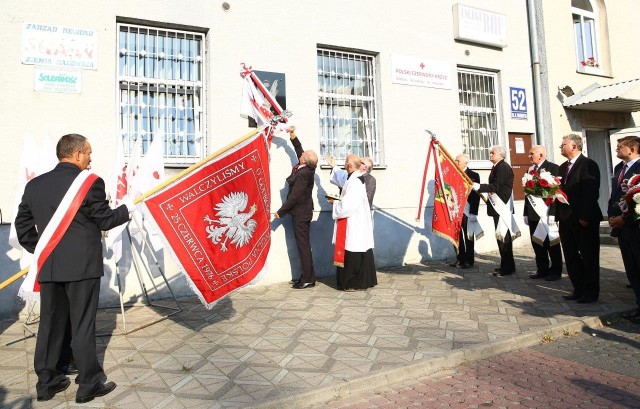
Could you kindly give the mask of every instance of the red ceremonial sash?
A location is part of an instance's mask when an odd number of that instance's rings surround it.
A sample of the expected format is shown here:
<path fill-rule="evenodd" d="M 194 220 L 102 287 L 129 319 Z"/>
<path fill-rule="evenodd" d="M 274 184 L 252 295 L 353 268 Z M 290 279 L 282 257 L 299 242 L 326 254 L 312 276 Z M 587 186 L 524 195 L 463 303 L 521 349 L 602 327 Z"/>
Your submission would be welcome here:
<path fill-rule="evenodd" d="M 334 260 L 333 265 L 340 267 L 344 267 L 345 249 L 346 240 L 347 222 L 347 218 L 341 218 L 336 220 L 336 232 L 334 252 Z"/>
<path fill-rule="evenodd" d="M 40 271 L 44 263 L 61 240 L 75 216 L 85 197 L 98 176 L 94 174 L 89 174 L 79 189 L 62 218 L 59 224 L 55 229 L 50 239 L 46 244 L 39 256 L 37 262 L 37 272 L 34 287 L 34 292 L 39 292 L 40 290 L 38 279 Z"/>

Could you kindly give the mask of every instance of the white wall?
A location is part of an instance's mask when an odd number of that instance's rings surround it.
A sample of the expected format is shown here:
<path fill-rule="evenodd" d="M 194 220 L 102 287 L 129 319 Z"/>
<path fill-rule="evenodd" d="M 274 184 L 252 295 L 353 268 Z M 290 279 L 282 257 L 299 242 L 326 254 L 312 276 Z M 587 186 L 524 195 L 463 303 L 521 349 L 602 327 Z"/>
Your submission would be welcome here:
<path fill-rule="evenodd" d="M 306 2 L 283 0 L 273 10 L 260 1 L 229 2 L 232 8 L 224 13 L 219 2 L 192 1 L 182 5 L 167 0 L 148 2 L 123 0 L 110 2 L 62 0 L 34 5 L 30 2 L 6 0 L 0 18 L 0 33 L 5 39 L 1 45 L 0 73 L 4 80 L 5 97 L 0 102 L 6 152 L 11 152 L 0 165 L 0 205 L 6 222 L 13 219 L 18 164 L 25 131 L 39 139 L 47 134 L 56 139 L 64 133 L 77 132 L 88 136 L 93 146 L 93 170 L 106 179 L 110 177 L 115 151 L 117 122 L 116 109 L 116 22 L 118 18 L 141 19 L 164 24 L 181 24 L 207 29 L 208 99 L 208 151 L 212 152 L 246 133 L 246 121 L 239 116 L 241 88 L 240 63 L 246 63 L 259 70 L 286 73 L 287 107 L 294 112 L 292 123 L 296 124 L 304 147 L 319 151 L 317 93 L 316 47 L 320 44 L 376 53 L 379 66 L 378 95 L 384 150 L 385 168 L 374 170 L 378 188 L 374 203 L 379 209 L 375 217 L 378 265 L 387 266 L 453 256 L 453 246 L 430 233 L 431 201 L 427 198 L 421 222 L 415 222 L 422 173 L 429 141 L 424 129 L 434 131 L 452 154 L 462 151 L 455 66 L 462 66 L 498 72 L 500 81 L 501 125 L 505 139 L 508 132 L 535 132 L 532 88 L 525 2 L 509 0 L 484 1 L 468 0 L 462 4 L 507 15 L 508 46 L 503 49 L 455 42 L 453 36 L 452 1 L 395 3 L 377 0 Z M 21 25 L 23 21 L 50 24 L 62 24 L 99 31 L 98 70 L 82 72 L 82 94 L 72 95 L 34 92 L 34 67 L 20 63 Z M 391 84 L 391 53 L 449 62 L 452 68 L 453 87 L 449 90 Z M 330 238 L 332 227 L 329 206 L 323 199 L 324 190 L 331 191 L 328 170 L 318 168 L 316 180 L 316 210 L 311 232 L 316 268 L 320 276 L 332 275 Z M 269 257 L 270 273 L 263 283 L 289 280 L 299 269 L 289 218 L 272 224 L 272 245 Z M 278 208 L 286 192 L 284 180 L 289 173 L 293 158 L 287 141 L 283 141 L 272 148 L 271 175 L 273 211 Z M 524 121 L 510 120 L 508 92 L 510 86 L 525 88 L 528 94 L 529 119 Z M 491 220 L 482 206 L 480 211 L 487 236 L 477 244 L 479 252 L 496 249 Z M 185 283 L 166 256 L 158 254 L 179 293 L 190 293 Z M 7 251 L 0 278 L 6 277 L 15 266 L 15 254 Z M 135 275 L 126 278 L 130 292 L 135 294 Z M 107 277 L 108 294 L 113 295 L 114 279 Z M 107 259 L 107 275 L 116 267 Z M 516 245 L 528 245 L 526 238 L 517 240 Z M 487 181 L 487 170 L 481 172 L 482 181 Z"/>

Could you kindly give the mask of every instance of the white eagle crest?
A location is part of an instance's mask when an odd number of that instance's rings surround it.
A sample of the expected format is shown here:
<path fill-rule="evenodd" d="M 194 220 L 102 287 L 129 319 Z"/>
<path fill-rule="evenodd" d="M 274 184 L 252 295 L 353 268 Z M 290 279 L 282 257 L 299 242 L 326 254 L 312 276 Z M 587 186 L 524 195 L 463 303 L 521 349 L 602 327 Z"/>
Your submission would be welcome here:
<path fill-rule="evenodd" d="M 247 208 L 248 196 L 245 192 L 234 192 L 222 198 L 224 199 L 213 208 L 217 211 L 218 220 L 211 219 L 208 215 L 205 215 L 204 221 L 210 224 L 206 228 L 209 237 L 215 245 L 221 242 L 221 251 L 227 251 L 226 241 L 231 240 L 230 244 L 235 244 L 236 248 L 240 248 L 249 242 L 257 225 L 257 221 L 251 218 L 257 210 L 257 206 L 253 204 L 248 212 L 240 213 Z"/>

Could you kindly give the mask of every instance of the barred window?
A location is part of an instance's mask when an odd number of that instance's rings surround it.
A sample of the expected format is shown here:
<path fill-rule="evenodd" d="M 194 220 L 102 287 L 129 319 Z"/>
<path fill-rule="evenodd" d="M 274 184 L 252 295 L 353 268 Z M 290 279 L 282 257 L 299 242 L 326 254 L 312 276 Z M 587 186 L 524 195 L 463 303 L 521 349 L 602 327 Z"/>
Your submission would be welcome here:
<path fill-rule="evenodd" d="M 329 154 L 343 161 L 348 154 L 354 153 L 364 157 L 371 157 L 375 165 L 380 163 L 379 125 L 377 119 L 374 57 L 370 55 L 324 49 L 317 49 L 320 148 L 321 157 Z"/>
<path fill-rule="evenodd" d="M 183 165 L 192 164 L 203 158 L 205 137 L 204 105 L 205 99 L 204 74 L 204 35 L 199 33 L 123 24 L 118 24 L 118 51 L 119 128 L 126 154 L 130 153 L 136 140 L 140 137 L 144 154 L 150 142 L 157 138 L 162 138 L 166 164 Z"/>
<path fill-rule="evenodd" d="M 498 144 L 501 139 L 499 124 L 500 114 L 497 93 L 497 75 L 493 73 L 463 69 L 458 69 L 458 86 L 461 134 L 464 151 L 474 161 L 484 161 L 489 159 L 489 150 L 492 145 Z"/>

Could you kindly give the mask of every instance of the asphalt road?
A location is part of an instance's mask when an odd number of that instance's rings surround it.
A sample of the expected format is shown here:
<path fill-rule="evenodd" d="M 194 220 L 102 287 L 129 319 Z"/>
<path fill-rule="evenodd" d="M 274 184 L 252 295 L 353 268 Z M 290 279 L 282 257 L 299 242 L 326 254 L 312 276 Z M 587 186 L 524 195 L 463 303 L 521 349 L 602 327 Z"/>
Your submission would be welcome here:
<path fill-rule="evenodd" d="M 585 328 L 582 332 L 565 334 L 557 339 L 547 338 L 539 345 L 514 351 L 407 382 L 391 385 L 382 390 L 354 395 L 321 404 L 314 407 L 349 409 L 386 408 L 551 408 L 640 408 L 640 325 L 635 325 L 620 317 L 604 322 L 605 326 L 598 328 Z"/>

